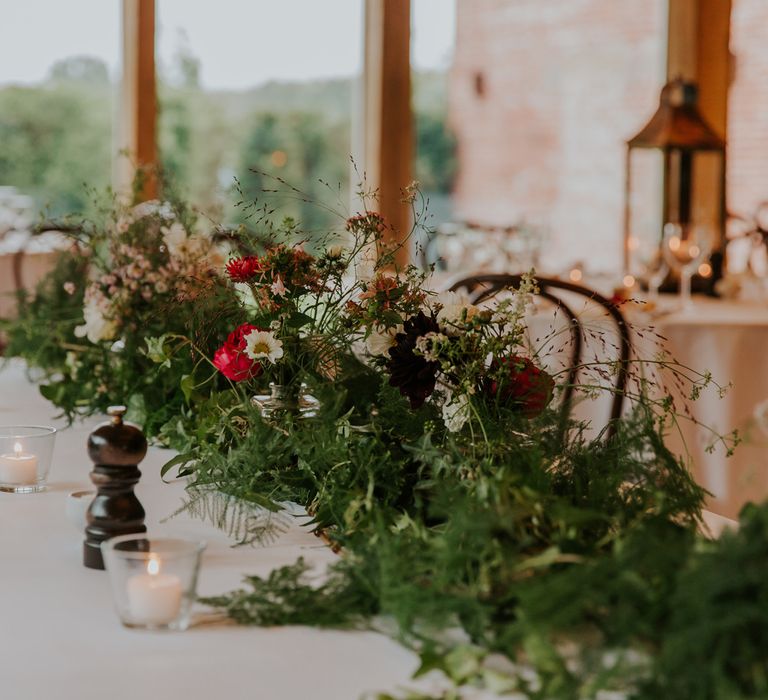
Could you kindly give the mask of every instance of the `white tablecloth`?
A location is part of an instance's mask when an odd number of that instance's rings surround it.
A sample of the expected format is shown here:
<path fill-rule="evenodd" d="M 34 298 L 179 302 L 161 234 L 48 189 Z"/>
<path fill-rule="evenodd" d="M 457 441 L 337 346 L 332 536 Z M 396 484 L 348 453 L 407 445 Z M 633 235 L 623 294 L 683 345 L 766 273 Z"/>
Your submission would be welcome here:
<path fill-rule="evenodd" d="M 86 437 L 98 420 L 63 430 L 58 434 L 48 492 L 25 495 L 0 493 L 0 699 L 5 700 L 134 700 L 143 698 L 249 700 L 355 700 L 365 692 L 415 686 L 408 680 L 418 664 L 416 656 L 385 636 L 373 633 L 324 631 L 307 628 L 248 628 L 225 624 L 195 627 L 183 633 L 153 633 L 122 629 L 114 612 L 107 573 L 82 567 L 82 537 L 65 517 L 65 499 L 69 491 L 90 487 L 88 474 L 92 466 L 85 451 Z M 158 472 L 170 453 L 152 447 L 141 466 L 143 477 L 136 491 L 146 510 L 149 532 L 205 538 L 208 542 L 199 584 L 200 595 L 212 595 L 236 588 L 245 573 L 264 574 L 276 566 L 292 563 L 299 556 L 321 565 L 335 557 L 316 537 L 295 527 L 268 548 L 231 548 L 225 538 L 212 527 L 183 517 L 159 523 L 180 505 L 181 484 L 163 485 Z M 51 419 L 54 409 L 25 378 L 22 365 L 14 362 L 0 370 L 0 424 L 63 424 Z"/>
<path fill-rule="evenodd" d="M 768 437 L 755 426 L 752 417 L 756 406 L 768 398 L 768 363 L 765 358 L 768 347 L 768 304 L 696 298 L 692 311 L 664 316 L 653 322 L 668 339 L 670 349 L 681 363 L 700 371 L 710 370 L 715 380 L 722 384 L 733 383 L 731 388 L 722 399 L 713 391 L 706 392 L 692 406 L 695 415 L 703 423 L 725 433 L 735 428 L 744 433 L 745 440 L 730 459 L 726 457 L 721 446 L 710 454 L 706 449 L 712 437 L 706 429 L 683 423 L 683 434 L 697 481 L 713 494 L 707 505 L 711 510 L 734 519 L 745 502 L 768 499 Z M 669 441 L 673 448 L 681 449 L 680 441 Z"/>

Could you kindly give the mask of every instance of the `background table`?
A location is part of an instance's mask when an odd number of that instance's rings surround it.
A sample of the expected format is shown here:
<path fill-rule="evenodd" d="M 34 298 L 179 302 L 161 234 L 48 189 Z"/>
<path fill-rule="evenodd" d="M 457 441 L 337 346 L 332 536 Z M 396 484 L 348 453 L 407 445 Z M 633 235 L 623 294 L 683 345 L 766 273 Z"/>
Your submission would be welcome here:
<path fill-rule="evenodd" d="M 690 457 L 690 466 L 698 482 L 712 494 L 706 502 L 709 509 L 729 518 L 736 518 L 744 503 L 768 499 L 768 436 L 755 423 L 753 415 L 757 406 L 768 399 L 768 363 L 765 358 L 768 347 L 768 304 L 695 297 L 693 308 L 684 312 L 671 310 L 678 304 L 674 296 L 664 296 L 654 314 L 641 313 L 641 307 L 630 304 L 623 307 L 627 319 L 634 328 L 633 338 L 635 354 L 641 360 L 651 360 L 664 347 L 679 364 L 702 373 L 708 370 L 719 385 L 732 385 L 722 398 L 714 386 L 703 392 L 698 401 L 686 401 L 700 425 L 681 418 L 678 431 L 671 430 L 666 443 L 674 453 Z M 580 298 L 574 301 L 569 299 L 588 330 L 583 357 L 585 361 L 617 359 L 610 347 L 617 337 L 603 310 Z M 564 340 L 539 343 L 546 350 L 554 346 L 564 348 L 556 358 L 547 358 L 555 371 L 570 361 L 570 346 L 565 345 L 567 323 L 562 314 L 553 320 L 551 309 L 542 308 L 529 322 L 536 338 L 560 337 Z M 581 402 L 574 411 L 575 417 L 590 421 L 597 431 L 609 417 L 610 394 L 604 392 L 597 400 Z M 745 439 L 730 459 L 722 445 L 716 445 L 712 453 L 708 449 L 714 438 L 711 428 L 724 435 L 737 428 Z M 657 333 L 664 338 L 664 343 L 653 335 Z"/>
<path fill-rule="evenodd" d="M 768 303 L 737 302 L 695 297 L 693 309 L 689 312 L 668 314 L 657 319 L 653 322 L 668 339 L 670 350 L 681 363 L 701 371 L 710 370 L 715 380 L 722 384 L 732 384 L 731 389 L 720 399 L 714 391 L 706 392 L 692 406 L 695 416 L 705 424 L 725 433 L 737 427 L 744 435 L 744 441 L 729 459 L 720 445 L 711 454 L 706 449 L 712 437 L 708 430 L 683 422 L 682 439 L 670 441 L 670 446 L 679 450 L 685 445 L 692 458 L 692 466 L 698 482 L 713 494 L 707 504 L 711 510 L 731 518 L 735 518 L 745 502 L 768 499 L 768 437 L 754 423 L 753 416 L 756 406 L 768 399 L 768 363 L 765 358 L 768 347 Z"/>
<path fill-rule="evenodd" d="M 107 573 L 82 567 L 82 537 L 65 517 L 65 500 L 68 492 L 89 487 L 90 462 L 85 451 L 86 437 L 98 420 L 91 420 L 58 433 L 48 492 L 25 495 L 0 493 L 0 696 L 5 700 L 135 700 L 139 698 L 250 700 L 355 700 L 365 692 L 418 686 L 408 680 L 418 664 L 417 657 L 386 636 L 370 632 L 321 631 L 309 628 L 252 628 L 224 623 L 194 627 L 183 633 L 154 633 L 122 629 L 114 612 Z M 181 504 L 182 484 L 162 484 L 159 469 L 172 453 L 151 448 L 141 467 L 143 477 L 136 491 L 146 510 L 149 532 L 203 538 L 208 541 L 198 591 L 206 596 L 237 588 L 244 573 L 266 574 L 274 567 L 294 562 L 299 555 L 320 566 L 335 557 L 320 541 L 297 524 L 271 546 L 232 548 L 226 538 L 209 525 L 183 517 L 160 523 Z M 25 377 L 23 365 L 14 361 L 0 369 L 0 424 L 64 424 L 51 418 L 54 409 Z"/>

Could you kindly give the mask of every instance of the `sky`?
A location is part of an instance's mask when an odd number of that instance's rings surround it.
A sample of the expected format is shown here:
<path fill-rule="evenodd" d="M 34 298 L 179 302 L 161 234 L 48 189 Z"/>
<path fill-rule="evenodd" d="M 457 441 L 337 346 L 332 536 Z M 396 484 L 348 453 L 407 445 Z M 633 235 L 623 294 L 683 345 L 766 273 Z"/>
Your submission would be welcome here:
<path fill-rule="evenodd" d="M 170 66 L 177 51 L 184 45 L 200 59 L 202 85 L 211 89 L 243 89 L 271 80 L 303 80 L 352 75 L 359 70 L 362 52 L 362 0 L 157 0 L 157 46 L 160 69 Z M 101 58 L 107 63 L 113 76 L 118 75 L 120 52 L 119 20 L 121 0 L 0 0 L 0 83 L 34 83 L 43 80 L 53 62 L 72 55 L 88 55 Z M 455 34 L 455 0 L 412 0 L 412 62 L 417 69 L 448 68 Z"/>

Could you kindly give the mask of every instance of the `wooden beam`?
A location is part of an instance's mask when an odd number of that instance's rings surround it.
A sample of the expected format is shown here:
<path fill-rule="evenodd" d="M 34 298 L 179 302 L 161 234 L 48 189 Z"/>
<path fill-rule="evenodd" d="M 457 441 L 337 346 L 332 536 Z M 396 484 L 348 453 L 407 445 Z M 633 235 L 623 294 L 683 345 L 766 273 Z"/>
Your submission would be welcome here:
<path fill-rule="evenodd" d="M 698 86 L 698 107 L 705 120 L 725 139 L 727 134 L 728 89 L 731 71 L 731 56 L 729 48 L 731 0 L 669 0 L 669 16 L 667 70 L 668 79 L 679 77 L 696 82 Z M 701 221 L 710 221 L 718 227 L 724 237 L 725 189 L 724 185 L 725 163 L 714 157 L 708 160 L 705 156 L 693 174 L 694 201 L 698 203 L 698 211 L 692 212 L 695 218 Z M 719 190 L 721 197 L 715 196 Z"/>
<path fill-rule="evenodd" d="M 727 99 L 731 60 L 729 47 L 731 0 L 669 0 L 669 18 L 667 64 L 667 79 L 679 77 L 699 83 L 699 109 L 708 122 L 725 138 L 726 133 Z"/>
<path fill-rule="evenodd" d="M 697 79 L 699 83 L 699 106 L 703 115 L 724 139 L 727 133 L 727 103 L 732 61 L 729 48 L 730 28 L 731 0 L 698 0 L 697 33 L 698 40 L 696 48 L 697 68 Z"/>
<path fill-rule="evenodd" d="M 389 242 L 396 244 L 402 242 L 412 226 L 410 205 L 403 203 L 402 190 L 411 183 L 414 140 L 411 104 L 410 45 L 410 0 L 365 0 L 365 46 L 363 76 L 363 164 L 368 186 L 377 189 L 379 194 L 379 210 L 391 228 L 388 234 Z M 398 249 L 395 257 L 397 266 L 404 266 L 410 260 L 408 243 Z"/>
<path fill-rule="evenodd" d="M 697 0 L 669 0 L 668 11 L 667 60 L 667 79 L 671 80 L 680 77 L 687 80 L 697 80 Z"/>
<path fill-rule="evenodd" d="M 129 193 L 137 170 L 144 178 L 142 187 L 134 196 L 139 200 L 156 199 L 158 192 L 157 170 L 158 158 L 156 132 L 157 104 L 155 66 L 155 0 L 122 0 L 123 17 L 122 26 L 122 79 L 118 117 L 118 150 L 126 152 L 128 157 L 118 158 L 115 174 L 115 187 L 118 192 Z"/>

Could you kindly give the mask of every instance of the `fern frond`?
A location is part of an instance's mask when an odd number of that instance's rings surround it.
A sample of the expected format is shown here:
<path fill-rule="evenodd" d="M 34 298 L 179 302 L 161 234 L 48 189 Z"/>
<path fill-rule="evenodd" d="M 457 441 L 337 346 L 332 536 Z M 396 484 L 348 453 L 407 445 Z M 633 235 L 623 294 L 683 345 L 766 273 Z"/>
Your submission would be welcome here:
<path fill-rule="evenodd" d="M 184 514 L 210 523 L 236 541 L 236 546 L 260 544 L 264 545 L 273 542 L 289 529 L 291 522 L 290 517 L 282 511 L 272 511 L 210 488 L 187 488 L 187 496 L 182 505 L 165 520 Z"/>

